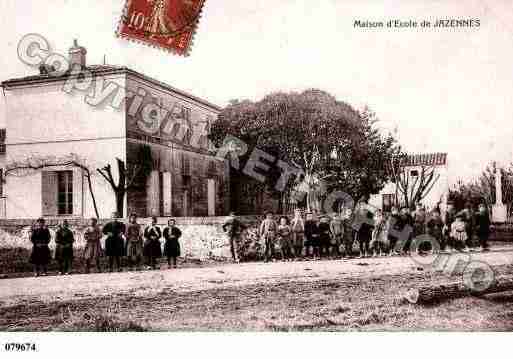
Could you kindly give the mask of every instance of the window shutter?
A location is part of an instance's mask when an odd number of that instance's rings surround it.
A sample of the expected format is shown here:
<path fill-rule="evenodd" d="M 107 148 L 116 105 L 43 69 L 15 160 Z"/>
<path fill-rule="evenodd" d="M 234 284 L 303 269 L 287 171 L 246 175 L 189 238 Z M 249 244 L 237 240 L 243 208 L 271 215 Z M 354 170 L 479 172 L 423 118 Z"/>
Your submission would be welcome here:
<path fill-rule="evenodd" d="M 84 177 L 81 169 L 76 167 L 73 171 L 72 179 L 73 183 L 72 191 L 73 201 L 73 216 L 83 217 L 83 192 Z"/>
<path fill-rule="evenodd" d="M 50 171 L 42 171 L 42 216 L 53 216 L 57 215 L 57 202 L 58 198 L 57 185 L 57 173 Z"/>

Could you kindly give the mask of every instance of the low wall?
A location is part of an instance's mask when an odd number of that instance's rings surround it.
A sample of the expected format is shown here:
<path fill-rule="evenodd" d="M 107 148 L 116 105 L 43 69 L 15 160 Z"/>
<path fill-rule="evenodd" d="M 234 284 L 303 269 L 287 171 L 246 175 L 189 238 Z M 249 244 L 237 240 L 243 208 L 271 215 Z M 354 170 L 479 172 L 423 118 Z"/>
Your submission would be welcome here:
<path fill-rule="evenodd" d="M 177 226 L 181 229 L 183 234 L 180 241 L 183 257 L 198 259 L 214 259 L 225 260 L 231 258 L 230 249 L 228 239 L 222 228 L 222 224 L 226 221 L 227 217 L 203 217 L 183 218 L 175 218 Z M 30 250 L 32 245 L 29 239 L 29 231 L 34 222 L 34 219 L 18 219 L 16 220 L 0 220 L 0 250 L 7 248 L 18 248 Z M 259 244 L 257 233 L 257 227 L 263 217 L 256 216 L 240 217 L 240 219 L 248 228 L 243 237 L 241 245 L 242 256 L 249 259 L 257 259 L 263 255 L 263 247 Z M 79 251 L 85 247 L 83 233 L 88 223 L 88 219 L 69 219 L 70 227 L 75 235 L 75 248 Z M 52 236 L 51 249 L 55 248 L 54 236 L 58 225 L 62 219 L 45 219 Z M 151 218 L 139 218 L 138 223 L 145 226 L 151 222 Z M 158 218 L 158 225 L 164 228 L 167 224 L 168 218 Z M 100 225 L 107 223 L 109 219 L 99 220 Z M 101 239 L 104 247 L 105 237 Z"/>

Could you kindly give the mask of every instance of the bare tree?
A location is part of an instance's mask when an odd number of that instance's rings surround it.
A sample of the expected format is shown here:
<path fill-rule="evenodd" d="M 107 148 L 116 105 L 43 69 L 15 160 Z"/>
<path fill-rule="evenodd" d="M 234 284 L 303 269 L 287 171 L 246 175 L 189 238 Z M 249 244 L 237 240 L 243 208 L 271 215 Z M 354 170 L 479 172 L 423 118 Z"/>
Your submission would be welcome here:
<path fill-rule="evenodd" d="M 403 155 L 391 160 L 391 170 L 392 178 L 396 186 L 396 200 L 399 204 L 399 197 L 402 197 L 405 206 L 409 207 L 423 200 L 430 192 L 440 177 L 434 166 L 422 165 L 416 167 L 417 171 L 416 175 L 412 175 L 411 171 L 412 167 L 406 165 L 407 156 Z"/>
<path fill-rule="evenodd" d="M 31 156 L 19 161 L 12 161 L 6 165 L 5 176 L 11 175 L 21 177 L 30 175 L 37 171 L 47 168 L 58 167 L 73 167 L 80 168 L 87 179 L 89 192 L 91 196 L 95 212 L 96 217 L 100 218 L 94 193 L 91 178 L 92 174 L 84 159 L 73 153 L 62 157 L 48 156 Z"/>
<path fill-rule="evenodd" d="M 128 190 L 138 187 L 144 181 L 151 171 L 153 163 L 150 146 L 142 145 L 138 149 L 134 162 L 127 166 L 123 160 L 116 158 L 118 173 L 118 178 L 117 182 L 114 178 L 111 164 L 108 164 L 101 168 L 98 168 L 97 171 L 110 185 L 114 193 L 116 201 L 116 210 L 119 217 L 123 217 L 124 213 L 124 202 L 125 196 Z"/>

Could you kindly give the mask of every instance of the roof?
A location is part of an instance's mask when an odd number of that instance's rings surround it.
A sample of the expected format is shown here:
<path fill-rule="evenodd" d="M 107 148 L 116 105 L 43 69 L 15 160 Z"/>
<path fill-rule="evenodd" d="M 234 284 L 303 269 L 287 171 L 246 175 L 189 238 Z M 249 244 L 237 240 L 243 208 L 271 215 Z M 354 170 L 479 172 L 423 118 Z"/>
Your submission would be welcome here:
<path fill-rule="evenodd" d="M 127 67 L 110 65 L 90 65 L 85 68 L 86 71 L 90 71 L 94 75 L 129 74 L 152 83 L 165 89 L 198 102 L 205 106 L 219 112 L 223 109 L 222 108 L 205 100 L 186 92 L 173 87 L 165 83 L 152 78 Z M 57 76 L 49 74 L 41 74 L 28 76 L 19 78 L 9 79 L 1 83 L 0 86 L 7 89 L 19 86 L 53 82 L 61 81 L 67 79 L 70 75 L 70 71 L 69 71 L 63 75 Z"/>
<path fill-rule="evenodd" d="M 447 165 L 447 153 L 422 153 L 420 154 L 408 154 L 403 162 L 403 166 L 443 166 Z"/>

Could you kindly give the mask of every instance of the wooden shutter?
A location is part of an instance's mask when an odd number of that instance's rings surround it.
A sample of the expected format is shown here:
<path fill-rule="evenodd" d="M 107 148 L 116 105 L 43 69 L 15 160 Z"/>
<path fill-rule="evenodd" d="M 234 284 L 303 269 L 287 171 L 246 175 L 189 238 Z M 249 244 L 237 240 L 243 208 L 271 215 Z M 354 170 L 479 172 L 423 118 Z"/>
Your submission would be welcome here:
<path fill-rule="evenodd" d="M 83 174 L 82 169 L 78 168 L 74 168 L 72 177 L 73 185 L 72 193 L 73 199 L 73 216 L 83 217 L 83 209 L 84 187 L 84 178 Z"/>
<path fill-rule="evenodd" d="M 159 171 L 152 171 L 148 179 L 147 190 L 147 207 L 149 216 L 158 215 L 159 205 Z"/>
<path fill-rule="evenodd" d="M 58 179 L 57 172 L 49 171 L 42 171 L 42 216 L 53 216 L 57 215 L 57 205 L 58 195 L 57 190 L 58 186 L 57 185 Z"/>

